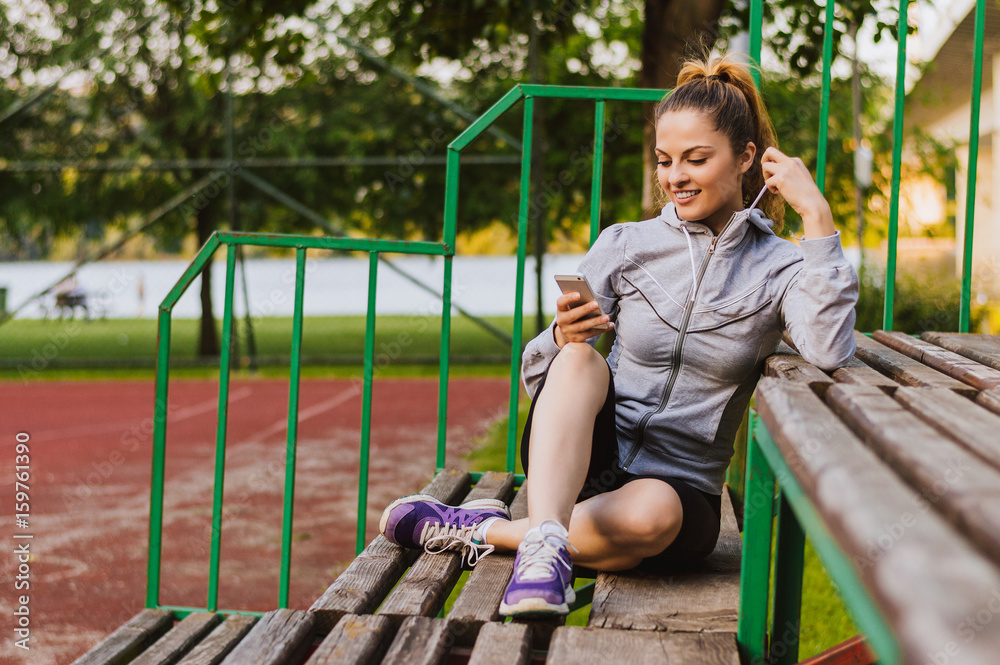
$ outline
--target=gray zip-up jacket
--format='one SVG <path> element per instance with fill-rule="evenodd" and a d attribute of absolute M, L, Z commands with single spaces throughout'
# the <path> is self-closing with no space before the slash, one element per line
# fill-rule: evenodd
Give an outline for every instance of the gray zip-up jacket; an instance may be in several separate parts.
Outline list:
<path fill-rule="evenodd" d="M 615 322 L 616 338 L 608 359 L 616 389 L 616 420 L 620 466 L 631 473 L 676 476 L 705 492 L 720 495 L 740 421 L 762 372 L 764 359 L 775 351 L 785 329 L 806 361 L 828 371 L 846 364 L 854 354 L 855 305 L 858 297 L 858 275 L 844 256 L 839 235 L 800 240 L 800 247 L 773 234 L 773 223 L 756 209 L 739 212 L 717 237 L 705 224 L 680 220 L 670 202 L 656 219 L 616 224 L 604 230 L 579 265 L 579 272 L 586 276 L 603 311 Z M 529 395 L 534 398 L 539 380 L 560 348 L 554 339 L 555 318 L 548 328 L 527 344 L 522 355 L 522 379 Z M 597 335 L 587 341 L 596 345 Z"/>

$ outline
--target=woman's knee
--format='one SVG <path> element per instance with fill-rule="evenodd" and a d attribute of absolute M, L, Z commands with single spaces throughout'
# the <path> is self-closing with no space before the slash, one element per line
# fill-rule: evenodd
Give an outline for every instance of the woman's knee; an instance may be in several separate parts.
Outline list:
<path fill-rule="evenodd" d="M 553 361 L 553 368 L 560 372 L 568 371 L 577 374 L 587 374 L 596 379 L 601 378 L 606 378 L 609 371 L 606 361 L 601 354 L 589 344 L 585 342 L 570 342 L 564 345 Z"/>
<path fill-rule="evenodd" d="M 678 497 L 669 495 L 657 496 L 648 495 L 641 500 L 635 502 L 623 521 L 622 528 L 628 535 L 628 539 L 632 541 L 637 547 L 657 553 L 668 545 L 678 536 L 683 518 L 681 505 Z"/>

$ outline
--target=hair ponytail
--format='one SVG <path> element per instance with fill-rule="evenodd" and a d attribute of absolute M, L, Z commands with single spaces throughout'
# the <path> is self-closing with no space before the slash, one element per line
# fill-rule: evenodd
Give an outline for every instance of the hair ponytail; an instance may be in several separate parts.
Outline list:
<path fill-rule="evenodd" d="M 693 59 L 685 62 L 678 76 L 677 87 L 656 105 L 655 116 L 657 122 L 665 112 L 686 109 L 695 109 L 710 115 L 717 129 L 729 138 L 734 154 L 738 155 L 743 152 L 748 142 L 755 143 L 756 151 L 753 163 L 743 177 L 742 186 L 744 205 L 749 205 L 765 184 L 761 166 L 761 156 L 768 147 L 777 146 L 774 128 L 761 96 L 754 82 L 748 66 L 727 56 L 710 59 Z M 767 191 L 759 204 L 765 215 L 774 222 L 774 232 L 779 233 L 783 225 L 785 206 L 779 196 Z"/>

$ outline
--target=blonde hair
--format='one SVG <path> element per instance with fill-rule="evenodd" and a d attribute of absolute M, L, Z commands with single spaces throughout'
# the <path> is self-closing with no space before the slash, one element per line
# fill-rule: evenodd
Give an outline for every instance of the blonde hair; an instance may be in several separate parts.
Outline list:
<path fill-rule="evenodd" d="M 693 109 L 703 112 L 711 118 L 716 129 L 729 138 L 734 155 L 742 154 L 749 142 L 755 143 L 756 151 L 753 163 L 743 177 L 742 190 L 744 205 L 750 205 L 765 183 L 761 167 L 761 156 L 768 147 L 777 145 L 774 128 L 761 96 L 755 84 L 748 66 L 728 56 L 710 59 L 698 58 L 686 60 L 678 76 L 677 86 L 657 104 L 654 115 L 656 123 L 666 112 Z M 767 191 L 759 204 L 765 215 L 774 222 L 774 233 L 779 233 L 783 225 L 785 208 L 783 200 L 779 196 Z"/>

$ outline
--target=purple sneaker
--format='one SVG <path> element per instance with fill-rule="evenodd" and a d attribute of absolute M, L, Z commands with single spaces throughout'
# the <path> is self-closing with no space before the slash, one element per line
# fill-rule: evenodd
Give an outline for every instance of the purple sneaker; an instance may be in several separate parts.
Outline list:
<path fill-rule="evenodd" d="M 510 514 L 505 502 L 493 499 L 475 499 L 466 502 L 457 507 L 449 506 L 426 494 L 415 494 L 395 500 L 384 511 L 380 521 L 380 531 L 389 541 L 406 548 L 423 548 L 426 552 L 434 554 L 450 550 L 459 550 L 465 562 L 472 568 L 481 557 L 493 551 L 494 547 L 477 539 L 475 531 L 484 520 L 495 518 L 510 520 Z"/>
<path fill-rule="evenodd" d="M 569 613 L 569 607 L 576 599 L 572 584 L 573 568 L 569 552 L 570 546 L 566 529 L 554 520 L 546 520 L 537 527 L 529 530 L 518 549 L 514 564 L 514 572 L 500 607 L 500 614 L 507 616 L 541 616 L 564 615 Z"/>

